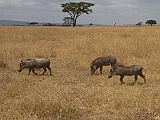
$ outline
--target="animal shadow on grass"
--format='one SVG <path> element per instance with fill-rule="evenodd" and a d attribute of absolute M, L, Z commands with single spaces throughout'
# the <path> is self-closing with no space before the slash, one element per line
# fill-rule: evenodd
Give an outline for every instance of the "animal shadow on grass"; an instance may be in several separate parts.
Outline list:
<path fill-rule="evenodd" d="M 105 73 L 101 74 L 97 72 L 98 73 L 94 73 L 93 76 L 96 75 L 96 76 L 105 75 Z"/>
<path fill-rule="evenodd" d="M 52 73 L 51 75 L 48 73 L 44 73 L 46 74 L 36 74 L 38 75 L 33 74 L 36 76 L 49 76 L 54 77 L 54 75 Z"/>
<path fill-rule="evenodd" d="M 135 82 L 133 85 L 133 82 L 128 83 L 124 83 L 127 85 L 132 86 L 141 86 L 147 83 L 137 82 L 139 81 Z"/>
<path fill-rule="evenodd" d="M 96 73 L 92 74 L 97 76 L 98 75 L 102 75 L 99 73 Z"/>

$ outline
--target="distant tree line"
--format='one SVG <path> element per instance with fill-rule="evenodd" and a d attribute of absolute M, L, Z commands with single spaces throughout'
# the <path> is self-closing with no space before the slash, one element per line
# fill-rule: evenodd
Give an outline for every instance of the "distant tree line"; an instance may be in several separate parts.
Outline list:
<path fill-rule="evenodd" d="M 63 20 L 64 21 L 63 25 L 66 26 L 71 26 L 71 24 L 74 28 L 76 26 L 77 18 L 81 15 L 85 13 L 86 14 L 92 13 L 92 9 L 89 8 L 92 6 L 94 6 L 94 3 L 86 2 L 70 2 L 62 4 L 61 5 L 62 9 L 63 7 L 62 12 L 66 12 L 71 16 L 69 17 L 64 17 Z M 147 19 L 146 24 L 150 24 L 152 26 L 153 24 L 157 24 L 156 20 L 148 20 Z M 142 22 L 140 22 L 135 25 L 137 25 L 141 26 L 142 24 Z M 90 26 L 94 25 L 90 23 L 89 26 Z M 114 26 L 116 26 L 116 23 L 114 23 Z"/>

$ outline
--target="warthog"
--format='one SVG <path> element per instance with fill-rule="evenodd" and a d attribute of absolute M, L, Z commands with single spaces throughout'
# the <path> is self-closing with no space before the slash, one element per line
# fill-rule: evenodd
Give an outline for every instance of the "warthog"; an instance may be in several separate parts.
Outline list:
<path fill-rule="evenodd" d="M 144 68 L 142 66 L 138 65 L 125 66 L 122 64 L 116 64 L 110 69 L 110 73 L 108 77 L 109 78 L 110 78 L 114 75 L 119 75 L 120 77 L 121 84 L 124 84 L 123 79 L 125 75 L 128 76 L 133 76 L 134 75 L 135 76 L 135 80 L 132 85 L 135 85 L 133 84 L 137 81 L 138 75 L 142 77 L 144 79 L 144 83 L 146 83 L 146 79 L 142 72 Z"/>
<path fill-rule="evenodd" d="M 109 56 L 105 57 L 99 57 L 94 60 L 90 65 L 91 71 L 92 76 L 99 67 L 100 69 L 100 74 L 102 74 L 102 70 L 103 66 L 109 66 L 109 65 L 113 66 L 116 62 L 116 58 L 112 56 Z"/>
<path fill-rule="evenodd" d="M 38 69 L 43 68 L 44 70 L 45 71 L 41 74 L 44 75 L 44 74 L 47 70 L 47 68 L 50 72 L 50 76 L 51 75 L 50 60 L 47 58 L 39 58 L 37 59 L 29 59 L 21 60 L 20 66 L 20 70 L 17 71 L 21 72 L 24 68 L 29 68 L 29 71 L 28 75 L 29 75 L 31 71 L 35 74 L 37 75 L 37 74 L 34 70 L 34 68 Z"/>

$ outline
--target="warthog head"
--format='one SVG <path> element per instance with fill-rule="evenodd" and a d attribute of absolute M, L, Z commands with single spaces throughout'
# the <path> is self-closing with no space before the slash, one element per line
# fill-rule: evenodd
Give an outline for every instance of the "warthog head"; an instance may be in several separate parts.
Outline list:
<path fill-rule="evenodd" d="M 21 68 L 17 71 L 20 72 L 25 68 L 26 68 L 26 63 L 21 60 L 20 67 Z"/>
<path fill-rule="evenodd" d="M 108 78 L 110 78 L 114 75 L 116 74 L 116 67 L 112 67 L 110 70 L 110 74 L 109 74 Z"/>
<path fill-rule="evenodd" d="M 110 78 L 115 75 L 119 73 L 120 73 L 122 67 L 126 66 L 120 62 L 118 62 L 112 67 L 111 67 L 109 76 L 107 77 Z"/>
<path fill-rule="evenodd" d="M 98 68 L 94 65 L 92 64 L 90 65 L 91 71 L 91 75 L 93 75 L 97 69 Z"/>

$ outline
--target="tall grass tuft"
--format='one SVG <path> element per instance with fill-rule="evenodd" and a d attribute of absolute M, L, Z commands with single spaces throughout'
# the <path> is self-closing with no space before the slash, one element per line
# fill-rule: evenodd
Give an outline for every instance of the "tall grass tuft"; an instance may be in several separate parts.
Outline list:
<path fill-rule="evenodd" d="M 46 120 L 55 119 L 67 119 L 74 120 L 79 118 L 80 116 L 80 111 L 73 107 L 64 105 L 65 106 L 61 105 L 61 103 L 60 102 L 48 101 L 39 100 L 35 100 L 35 101 L 25 103 L 21 103 L 21 107 L 22 113 L 28 113 L 26 114 L 31 113 L 29 114 L 37 116 L 38 119 L 48 119 Z"/>

